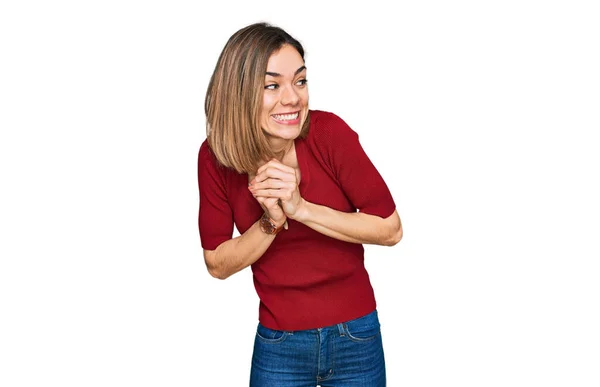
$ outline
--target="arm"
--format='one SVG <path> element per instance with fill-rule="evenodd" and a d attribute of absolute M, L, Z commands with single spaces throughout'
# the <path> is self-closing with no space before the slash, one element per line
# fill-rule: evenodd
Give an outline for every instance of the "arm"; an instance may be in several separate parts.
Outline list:
<path fill-rule="evenodd" d="M 320 115 L 313 128 L 312 135 L 306 142 L 312 145 L 315 156 L 335 177 L 346 197 L 359 212 L 345 213 L 311 203 L 300 203 L 297 214 L 289 213 L 294 217 L 308 226 L 326 235 L 342 240 L 359 243 L 369 243 L 389 246 L 398 243 L 402 237 L 402 225 L 389 189 L 362 147 L 357 134 L 340 118 L 334 114 Z"/>
<path fill-rule="evenodd" d="M 385 219 L 377 216 L 358 212 L 354 213 L 347 213 L 335 210 L 328 207 L 311 203 L 302 199 L 302 203 L 298 210 L 292 219 L 296 220 L 317 231 L 330 237 L 352 243 L 371 244 L 390 246 L 397 244 L 402 238 L 403 233 L 400 219 L 397 211 Z"/>
<path fill-rule="evenodd" d="M 276 237 L 276 235 L 269 235 L 263 232 L 260 228 L 258 220 L 243 234 L 237 237 L 221 243 L 215 250 L 204 250 L 204 258 L 209 273 L 214 277 L 220 279 L 225 279 L 239 271 L 249 266 L 258 260 L 268 248 Z M 278 226 L 282 223 L 277 223 Z"/>
<path fill-rule="evenodd" d="M 287 166 L 274 159 L 259 169 L 249 188 L 253 194 L 258 199 L 267 197 L 280 199 L 283 210 L 288 218 L 293 219 L 327 236 L 347 242 L 373 244 L 391 246 L 399 242 L 402 237 L 402 226 L 397 211 L 386 218 L 359 212 L 353 213 L 347 213 L 335 210 L 328 207 L 308 202 L 300 196 L 297 178 L 294 169 Z"/>
<path fill-rule="evenodd" d="M 240 236 L 233 238 L 233 213 L 228 201 L 227 188 L 225 169 L 219 167 L 205 142 L 201 147 L 198 160 L 198 176 L 200 200 L 198 223 L 202 245 L 204 249 L 203 253 L 208 272 L 215 278 L 224 279 L 252 264 L 261 257 L 274 240 L 275 236 L 266 234 L 261 230 L 259 221 L 256 222 Z M 276 199 L 261 198 L 258 202 L 269 217 L 279 226 L 286 221 L 286 217 Z"/>

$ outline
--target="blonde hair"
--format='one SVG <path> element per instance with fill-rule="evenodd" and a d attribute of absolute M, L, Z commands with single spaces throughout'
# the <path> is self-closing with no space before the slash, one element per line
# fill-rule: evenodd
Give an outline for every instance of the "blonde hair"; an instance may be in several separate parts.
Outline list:
<path fill-rule="evenodd" d="M 260 118 L 264 88 L 264 78 L 270 56 L 284 45 L 288 44 L 294 47 L 304 60 L 304 50 L 301 44 L 282 29 L 265 23 L 256 23 L 243 28 L 231 36 L 220 55 L 208 86 L 205 102 L 207 141 L 218 162 L 224 166 L 235 169 L 239 173 L 254 173 L 261 162 L 276 156 L 270 148 L 266 137 L 261 127 Z M 308 132 L 309 118 L 307 116 L 299 138 L 305 137 Z"/>

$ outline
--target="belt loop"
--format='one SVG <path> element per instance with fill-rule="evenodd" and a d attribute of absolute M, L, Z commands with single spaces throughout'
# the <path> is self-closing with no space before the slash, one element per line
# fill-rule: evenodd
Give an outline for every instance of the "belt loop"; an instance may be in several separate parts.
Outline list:
<path fill-rule="evenodd" d="M 340 335 L 341 336 L 345 336 L 345 328 L 343 323 L 339 323 L 337 324 Z"/>

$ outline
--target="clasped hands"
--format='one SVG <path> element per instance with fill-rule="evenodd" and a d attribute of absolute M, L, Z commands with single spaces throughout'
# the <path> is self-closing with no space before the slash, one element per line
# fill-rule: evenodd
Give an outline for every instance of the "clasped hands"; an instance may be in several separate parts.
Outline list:
<path fill-rule="evenodd" d="M 299 179 L 294 168 L 288 166 L 275 159 L 272 159 L 258 169 L 256 175 L 250 182 L 248 188 L 253 195 L 270 218 L 278 224 L 284 224 L 287 218 L 295 219 L 304 205 L 304 201 L 299 192 Z"/>

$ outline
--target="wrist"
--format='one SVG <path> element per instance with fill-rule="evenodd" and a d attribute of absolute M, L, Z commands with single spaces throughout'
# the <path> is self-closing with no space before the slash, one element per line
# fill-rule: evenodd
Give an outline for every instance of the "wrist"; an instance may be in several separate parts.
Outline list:
<path fill-rule="evenodd" d="M 262 232 L 269 235 L 276 235 L 283 229 L 286 222 L 285 216 L 282 220 L 274 221 L 265 211 L 259 220 L 259 225 Z"/>
<path fill-rule="evenodd" d="M 284 226 L 287 221 L 287 217 L 284 216 L 283 218 L 278 220 L 273 220 L 275 219 L 270 218 L 273 223 L 279 228 Z"/>
<path fill-rule="evenodd" d="M 311 203 L 307 201 L 303 198 L 301 198 L 301 200 L 293 217 L 289 217 L 292 219 L 301 223 L 305 223 L 309 218 L 310 212 L 310 207 Z"/>

